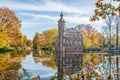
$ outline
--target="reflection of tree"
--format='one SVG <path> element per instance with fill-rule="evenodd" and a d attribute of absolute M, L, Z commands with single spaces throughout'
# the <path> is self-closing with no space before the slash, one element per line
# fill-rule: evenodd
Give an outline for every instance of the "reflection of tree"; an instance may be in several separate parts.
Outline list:
<path fill-rule="evenodd" d="M 70 74 L 67 75 L 72 79 L 70 80 L 82 80 L 80 79 L 85 80 L 93 80 L 93 78 L 96 80 L 119 80 L 117 79 L 117 75 L 116 64 L 115 66 L 116 62 L 115 64 L 116 60 L 116 57 L 118 56 L 114 55 L 116 56 L 112 55 L 111 58 L 112 59 L 111 63 L 112 67 L 111 65 L 111 75 L 109 75 L 109 66 L 110 68 L 109 63 L 109 56 L 107 55 L 99 55 L 98 61 L 99 59 L 99 64 L 95 65 L 97 64 L 94 64 L 94 59 L 95 59 L 96 62 L 96 58 L 92 58 L 88 58 L 88 56 L 86 53 L 87 57 L 86 59 L 87 59 L 91 60 L 85 64 L 84 65 L 80 71 L 72 75 L 68 75 Z M 92 55 L 93 57 L 93 54 Z"/>
<path fill-rule="evenodd" d="M 24 53 L 16 53 L 18 54 L 14 53 L 8 53 L 2 54 L 1 52 L 0 57 L 0 80 L 19 80 L 19 75 L 18 71 L 21 67 L 21 66 L 20 62 L 25 58 L 26 54 Z"/>
<path fill-rule="evenodd" d="M 51 68 L 56 69 L 56 67 L 55 56 L 51 54 L 47 53 L 43 51 L 36 51 L 38 52 L 34 52 L 33 55 L 34 60 L 36 63 L 40 62 L 44 65 Z"/>
<path fill-rule="evenodd" d="M 99 64 L 99 62 L 100 56 L 97 54 L 84 54 L 83 57 L 83 63 L 85 64 L 90 62 L 90 61 L 95 64 Z"/>
<path fill-rule="evenodd" d="M 49 61 L 45 60 L 47 61 L 42 61 L 42 65 L 43 64 L 48 67 L 55 69 L 56 69 L 56 64 L 54 60 L 52 59 L 48 60 Z"/>

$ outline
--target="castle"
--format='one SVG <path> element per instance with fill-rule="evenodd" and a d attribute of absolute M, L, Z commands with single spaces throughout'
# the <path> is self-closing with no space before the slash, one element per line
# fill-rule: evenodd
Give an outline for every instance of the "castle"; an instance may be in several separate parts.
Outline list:
<path fill-rule="evenodd" d="M 82 44 L 83 37 L 81 33 L 77 30 L 73 28 L 66 28 L 66 22 L 63 17 L 63 13 L 61 11 L 60 18 L 58 21 L 58 35 L 56 41 L 56 51 L 58 71 L 58 76 L 63 76 L 65 74 L 72 74 L 80 70 L 80 66 L 82 63 L 82 56 L 83 55 L 79 54 L 83 52 L 83 42 Z"/>

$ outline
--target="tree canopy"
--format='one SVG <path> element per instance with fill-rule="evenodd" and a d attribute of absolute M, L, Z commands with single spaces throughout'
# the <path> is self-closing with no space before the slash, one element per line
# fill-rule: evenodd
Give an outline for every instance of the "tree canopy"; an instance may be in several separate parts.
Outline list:
<path fill-rule="evenodd" d="M 23 35 L 22 34 L 20 30 L 21 26 L 21 22 L 19 18 L 18 18 L 14 12 L 15 11 L 13 11 L 6 7 L 0 7 L 0 40 L 1 44 L 0 42 L 0 48 L 8 47 L 11 48 L 9 47 L 16 49 L 19 47 L 23 47 L 26 43 L 22 41 L 24 41 L 26 40 L 22 37 L 26 37 Z"/>
<path fill-rule="evenodd" d="M 105 19 L 107 19 L 105 18 L 109 15 L 116 16 L 120 16 L 120 0 L 107 0 L 109 1 L 101 0 L 97 0 L 96 5 L 96 10 L 95 8 L 94 13 L 92 17 L 90 17 L 90 21 L 95 21 L 101 19 L 99 18 Z"/>
<path fill-rule="evenodd" d="M 90 25 L 86 25 L 86 27 L 85 28 L 81 30 L 81 32 L 83 36 L 83 43 L 84 47 L 88 48 L 99 47 L 99 43 L 100 33 L 95 29 L 91 26 Z"/>

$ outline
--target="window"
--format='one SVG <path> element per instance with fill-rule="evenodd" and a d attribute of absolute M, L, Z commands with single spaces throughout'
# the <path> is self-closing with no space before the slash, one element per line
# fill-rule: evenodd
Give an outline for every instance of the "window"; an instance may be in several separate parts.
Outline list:
<path fill-rule="evenodd" d="M 66 47 L 68 47 L 68 42 L 66 42 Z"/>
<path fill-rule="evenodd" d="M 72 44 L 70 44 L 70 47 L 72 47 Z"/>
<path fill-rule="evenodd" d="M 68 40 L 68 36 L 66 36 L 66 40 Z"/>
<path fill-rule="evenodd" d="M 58 43 L 58 46 L 60 46 L 60 43 Z"/>
<path fill-rule="evenodd" d="M 65 43 L 63 43 L 63 46 L 65 46 Z"/>
<path fill-rule="evenodd" d="M 58 26 L 61 27 L 62 25 L 62 23 L 59 23 Z"/>
<path fill-rule="evenodd" d="M 72 46 L 72 41 L 70 39 L 70 43 L 69 44 L 71 48 Z"/>
<path fill-rule="evenodd" d="M 68 62 L 68 58 L 66 58 L 66 62 Z"/>
<path fill-rule="evenodd" d="M 75 40 L 77 40 L 77 36 L 75 36 Z"/>
<path fill-rule="evenodd" d="M 70 40 L 72 40 L 72 36 L 70 36 Z"/>
<path fill-rule="evenodd" d="M 65 39 L 64 35 L 62 38 Z"/>
<path fill-rule="evenodd" d="M 72 44 L 72 40 L 70 40 L 71 45 Z"/>
<path fill-rule="evenodd" d="M 76 40 L 75 43 L 76 47 L 78 44 L 78 42 Z"/>
<path fill-rule="evenodd" d="M 70 62 L 72 62 L 72 57 L 70 57 Z"/>
<path fill-rule="evenodd" d="M 75 49 L 76 51 L 76 48 Z"/>
<path fill-rule="evenodd" d="M 61 32 L 64 32 L 64 29 L 61 29 Z"/>
<path fill-rule="evenodd" d="M 81 41 L 79 41 L 79 45 L 81 45 Z"/>

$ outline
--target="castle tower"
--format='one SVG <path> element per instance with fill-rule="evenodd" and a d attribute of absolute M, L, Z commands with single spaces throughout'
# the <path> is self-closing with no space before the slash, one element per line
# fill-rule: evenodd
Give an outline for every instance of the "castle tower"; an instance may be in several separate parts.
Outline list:
<path fill-rule="evenodd" d="M 61 10 L 60 18 L 58 22 L 58 45 L 59 43 L 57 52 L 58 56 L 58 78 L 59 76 L 58 80 L 62 80 L 61 79 L 64 74 L 64 70 L 65 72 L 63 65 L 64 67 L 65 61 L 64 63 L 65 51 L 65 36 L 66 24 L 64 23 L 66 23 L 64 19 L 63 18 L 63 14 Z"/>
<path fill-rule="evenodd" d="M 81 53 L 83 49 L 81 48 L 83 48 L 82 43 L 82 34 L 77 30 L 73 28 L 66 28 L 66 22 L 63 18 L 63 13 L 61 12 L 59 21 L 58 22 L 58 35 L 56 39 L 56 57 L 58 69 L 58 80 L 63 80 L 63 76 L 66 74 L 73 74 L 80 70 L 79 66 L 83 65 L 82 64 L 82 55 L 79 53 Z"/>

